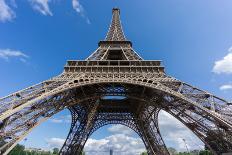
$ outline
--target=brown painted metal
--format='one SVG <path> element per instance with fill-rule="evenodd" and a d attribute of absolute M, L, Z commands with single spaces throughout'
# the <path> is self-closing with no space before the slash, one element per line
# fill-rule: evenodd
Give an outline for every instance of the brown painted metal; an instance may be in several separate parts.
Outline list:
<path fill-rule="evenodd" d="M 40 83 L 9 95 L 0 99 L 0 154 L 6 154 L 33 129 L 41 123 L 56 113 L 66 108 L 70 109 L 72 116 L 72 121 L 70 131 L 60 153 L 66 155 L 80 154 L 87 140 L 92 133 L 103 126 L 109 124 L 121 124 L 127 126 L 136 132 L 140 136 L 144 143 L 149 155 L 165 155 L 169 154 L 160 133 L 158 123 L 158 114 L 160 110 L 164 110 L 176 118 L 197 135 L 214 154 L 219 154 L 232 151 L 232 108 L 230 103 L 207 92 L 199 89 L 167 75 L 164 70 L 160 60 L 143 60 L 135 51 L 132 47 L 132 43 L 124 36 L 119 16 L 120 10 L 114 7 L 111 25 L 107 34 L 105 40 L 99 42 L 99 47 L 85 60 L 69 60 L 65 66 L 62 74 Z"/>

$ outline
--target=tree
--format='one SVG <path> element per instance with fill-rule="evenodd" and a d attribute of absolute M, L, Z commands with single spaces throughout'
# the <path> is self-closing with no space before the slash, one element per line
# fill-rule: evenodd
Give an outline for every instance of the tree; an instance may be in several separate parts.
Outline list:
<path fill-rule="evenodd" d="M 186 152 L 180 152 L 176 155 L 192 155 L 190 153 Z"/>
<path fill-rule="evenodd" d="M 58 155 L 59 153 L 59 149 L 57 148 L 53 148 L 53 154 L 57 155 L 56 154 Z"/>
<path fill-rule="evenodd" d="M 170 147 L 169 149 L 168 147 L 168 150 L 170 154 L 170 155 L 174 155 L 178 154 L 175 148 Z"/>
<path fill-rule="evenodd" d="M 192 150 L 190 151 L 191 155 L 199 155 L 200 150 Z"/>
<path fill-rule="evenodd" d="M 141 155 L 148 155 L 147 152 L 142 152 Z"/>
<path fill-rule="evenodd" d="M 10 151 L 9 155 L 26 155 L 25 150 L 24 152 L 25 147 L 22 145 L 18 144 Z"/>
<path fill-rule="evenodd" d="M 212 155 L 212 153 L 208 150 L 204 150 L 200 151 L 199 155 Z"/>

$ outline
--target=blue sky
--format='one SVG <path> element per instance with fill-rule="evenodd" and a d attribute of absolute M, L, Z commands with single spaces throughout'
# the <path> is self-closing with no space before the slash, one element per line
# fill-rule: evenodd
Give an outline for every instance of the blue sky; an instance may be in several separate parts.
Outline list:
<path fill-rule="evenodd" d="M 90 55 L 97 47 L 98 41 L 105 38 L 111 18 L 111 8 L 118 6 L 121 10 L 121 19 L 126 37 L 133 42 L 134 49 L 145 59 L 157 59 L 162 60 L 166 68 L 166 73 L 177 78 L 228 100 L 232 100 L 232 32 L 232 0 L 196 0 L 192 1 L 180 0 L 148 0 L 144 1 L 138 0 L 129 1 L 119 0 L 100 0 L 96 1 L 72 0 L 0 0 L 0 69 L 1 73 L 0 80 L 0 96 L 4 96 L 8 94 L 39 82 L 48 79 L 61 73 L 65 64 L 67 59 L 84 59 Z M 69 115 L 68 111 L 64 111 L 55 116 L 50 120 L 44 123 L 29 135 L 28 140 L 23 142 L 26 146 L 41 147 L 45 148 L 56 142 L 61 142 L 65 137 L 69 127 Z M 139 138 L 132 134 L 124 134 L 110 130 L 111 126 L 106 126 L 92 136 L 92 140 L 97 140 L 88 144 L 89 150 L 92 144 L 106 144 L 111 135 L 115 135 L 119 139 L 125 136 L 132 138 L 140 145 Z M 177 131 L 171 135 L 167 127 L 163 129 L 167 145 L 175 147 L 179 150 L 183 150 L 181 141 L 170 141 L 170 136 L 179 136 Z M 172 120 L 164 112 L 163 119 Z M 180 127 L 183 131 L 181 132 L 188 132 L 184 128 Z M 172 125 L 172 128 L 178 127 L 178 125 Z M 200 147 L 201 143 L 195 145 Z M 118 125 L 116 128 L 122 129 Z"/>

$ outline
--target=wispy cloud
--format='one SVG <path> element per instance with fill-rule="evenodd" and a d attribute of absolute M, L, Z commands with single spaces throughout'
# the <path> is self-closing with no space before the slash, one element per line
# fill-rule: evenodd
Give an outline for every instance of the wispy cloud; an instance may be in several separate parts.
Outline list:
<path fill-rule="evenodd" d="M 232 84 L 227 84 L 220 86 L 220 88 L 219 89 L 223 91 L 230 90 L 232 90 Z"/>
<path fill-rule="evenodd" d="M 20 51 L 16 50 L 6 49 L 0 49 L 0 58 L 5 59 L 3 60 L 9 61 L 9 59 L 15 57 L 13 58 L 18 58 L 20 61 L 25 62 L 26 62 L 26 59 L 30 57 L 29 56 Z"/>
<path fill-rule="evenodd" d="M 55 119 L 49 119 L 49 121 L 51 121 L 53 123 L 63 123 L 63 120 L 54 118 Z"/>
<path fill-rule="evenodd" d="M 84 18 L 88 24 L 92 24 L 91 23 L 88 17 L 86 16 L 85 11 L 83 7 L 80 3 L 79 0 L 72 0 L 72 5 L 74 10 Z"/>
<path fill-rule="evenodd" d="M 191 150 L 198 149 L 202 149 L 204 148 L 204 144 L 186 127 L 179 121 L 175 118 L 166 112 L 165 111 L 161 111 L 159 115 L 159 125 L 161 133 L 162 136 L 167 146 L 168 144 L 170 148 L 171 147 L 174 147 L 176 150 L 181 151 L 186 151 L 186 150 L 185 144 L 183 140 L 184 138 L 186 142 L 189 149 Z"/>
<path fill-rule="evenodd" d="M 89 138 L 86 143 L 84 149 L 90 155 L 105 155 L 109 154 L 109 150 L 112 149 L 117 153 L 122 153 L 126 155 L 138 155 L 142 152 L 146 150 L 143 142 L 140 137 L 136 136 L 134 131 L 125 126 L 121 125 L 113 125 L 106 129 L 113 134 L 100 139 Z M 162 136 L 164 140 L 168 147 L 173 147 L 180 151 L 186 151 L 185 144 L 183 140 L 184 138 L 187 144 L 187 145 L 190 150 L 199 149 L 203 149 L 204 145 L 196 136 L 179 121 L 169 114 L 161 110 L 159 117 L 159 124 Z M 56 147 L 61 148 L 65 140 L 61 138 L 51 138 L 46 140 L 50 148 Z"/>
<path fill-rule="evenodd" d="M 84 150 L 90 155 L 108 155 L 111 148 L 112 149 L 113 149 L 115 153 L 115 154 L 134 155 L 140 155 L 145 149 L 144 145 L 141 139 L 139 138 L 137 138 L 123 134 L 116 134 L 109 136 L 102 139 L 94 139 L 90 138 L 86 143 Z"/>
<path fill-rule="evenodd" d="M 65 140 L 66 139 L 58 138 L 54 137 L 56 138 L 52 138 L 46 139 L 46 141 L 49 147 L 54 148 L 59 148 L 64 144 Z"/>
<path fill-rule="evenodd" d="M 96 139 L 90 138 L 88 139 L 85 145 L 84 151 L 89 153 L 87 154 L 90 155 L 108 155 L 110 149 L 113 149 L 115 153 L 122 153 L 122 151 L 124 155 L 138 155 L 144 151 L 145 151 L 145 148 L 143 143 L 141 139 L 139 138 L 132 137 L 124 134 L 113 134 L 115 135 L 108 136 L 104 138 L 100 139 Z M 55 137 L 53 138 L 46 139 L 46 141 L 49 147 L 52 148 L 56 148 L 54 147 L 61 148 L 65 141 L 65 139 Z"/>
<path fill-rule="evenodd" d="M 219 74 L 223 73 L 228 74 L 232 74 L 232 47 L 228 50 L 229 52 L 223 59 L 216 61 L 213 68 L 213 72 Z"/>
<path fill-rule="evenodd" d="M 49 119 L 50 122 L 59 124 L 60 123 L 71 123 L 71 115 L 64 115 L 66 116 L 62 116 L 55 118 L 53 118 Z"/>
<path fill-rule="evenodd" d="M 0 0 L 0 21 L 2 22 L 11 21 L 14 17 L 15 19 L 16 15 L 14 11 L 12 10 L 6 2 L 5 0 Z"/>
<path fill-rule="evenodd" d="M 83 7 L 79 2 L 78 0 L 72 0 L 72 5 L 75 11 L 82 14 L 84 11 Z"/>
<path fill-rule="evenodd" d="M 16 17 L 16 13 L 14 12 L 10 6 L 15 7 L 17 7 L 15 0 L 8 0 L 8 2 L 6 3 L 7 0 L 0 0 L 0 22 L 3 22 L 10 21 Z M 34 10 L 37 11 L 42 14 L 46 16 L 53 16 L 53 14 L 50 8 L 49 4 L 55 0 L 28 0 L 28 1 L 31 5 Z M 82 17 L 85 19 L 88 24 L 90 24 L 91 23 L 89 19 L 86 14 L 85 10 L 79 1 L 80 0 L 71 0 L 73 9 Z M 9 4 L 11 5 L 8 5 Z"/>
<path fill-rule="evenodd" d="M 110 132 L 115 134 L 116 133 L 117 134 L 122 133 L 126 135 L 132 135 L 134 133 L 133 130 L 132 130 L 125 126 L 124 125 L 116 124 L 117 125 L 113 125 L 107 129 L 109 130 L 107 131 L 111 131 Z"/>
<path fill-rule="evenodd" d="M 35 10 L 39 12 L 44 15 L 48 15 L 52 16 L 53 14 L 50 9 L 49 4 L 51 1 L 52 0 L 29 0 L 34 10 Z"/>

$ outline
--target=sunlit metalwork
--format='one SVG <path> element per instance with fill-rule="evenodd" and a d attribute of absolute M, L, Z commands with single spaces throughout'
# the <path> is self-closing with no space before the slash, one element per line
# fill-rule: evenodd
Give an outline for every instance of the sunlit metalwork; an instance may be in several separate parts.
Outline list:
<path fill-rule="evenodd" d="M 9 95 L 0 99 L 0 148 L 1 154 L 8 154 L 10 150 L 32 130 L 41 123 L 60 111 L 67 108 L 71 111 L 72 117 L 71 129 L 65 142 L 59 154 L 66 155 L 81 154 L 86 141 L 92 133 L 101 127 L 108 124 L 122 124 L 132 129 L 140 136 L 144 143 L 149 155 L 167 155 L 169 154 L 160 133 L 158 123 L 158 114 L 161 109 L 168 112 L 194 132 L 214 154 L 220 154 L 224 152 L 232 152 L 232 108 L 230 103 L 207 92 L 199 89 L 167 75 L 160 61 L 156 60 L 144 60 L 136 53 L 132 47 L 132 43 L 125 38 L 120 21 L 120 10 L 114 7 L 112 22 L 106 37 L 104 41 L 100 41 L 98 49 L 84 61 L 69 60 L 65 66 L 62 74 L 40 83 Z"/>

